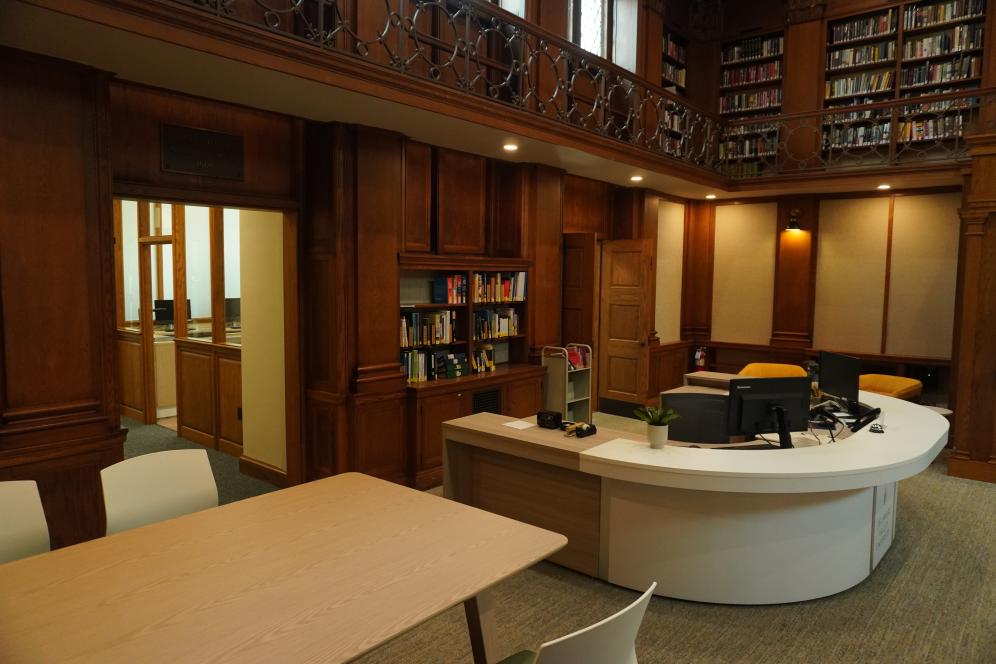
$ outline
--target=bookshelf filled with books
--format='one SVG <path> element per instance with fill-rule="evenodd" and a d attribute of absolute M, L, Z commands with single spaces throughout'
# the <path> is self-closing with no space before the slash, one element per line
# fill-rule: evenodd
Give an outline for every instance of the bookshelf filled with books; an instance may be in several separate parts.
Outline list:
<path fill-rule="evenodd" d="M 662 68 L 661 87 L 681 94 L 685 94 L 687 71 L 687 42 L 672 31 L 665 28 L 663 37 L 662 54 Z"/>
<path fill-rule="evenodd" d="M 728 119 L 750 118 L 754 119 L 778 113 L 782 102 L 782 89 L 784 34 L 779 32 L 723 43 L 721 54 L 720 79 L 720 114 Z M 769 165 L 774 164 L 778 146 L 778 133 L 767 126 L 755 125 L 726 126 L 720 141 L 720 158 L 728 175 L 761 175 Z"/>
<path fill-rule="evenodd" d="M 402 366 L 406 373 L 409 384 L 415 384 L 496 372 L 500 366 L 526 362 L 528 355 L 526 343 L 526 312 L 528 273 L 527 269 L 459 270 L 441 268 L 403 269 L 401 273 L 401 310 L 399 318 L 399 342 Z"/>
<path fill-rule="evenodd" d="M 879 150 L 895 141 L 903 142 L 956 140 L 962 137 L 971 101 L 915 103 L 895 109 L 859 109 L 863 105 L 897 99 L 914 98 L 976 88 L 982 84 L 986 0 L 922 0 L 831 21 L 827 23 L 827 54 L 825 78 L 825 107 L 841 110 L 826 118 L 824 125 L 824 151 L 872 149 Z"/>

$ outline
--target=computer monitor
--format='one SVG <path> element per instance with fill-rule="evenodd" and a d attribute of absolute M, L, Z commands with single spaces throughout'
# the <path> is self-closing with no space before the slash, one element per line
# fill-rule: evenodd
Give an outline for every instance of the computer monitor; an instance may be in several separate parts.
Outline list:
<path fill-rule="evenodd" d="M 854 415 L 859 415 L 859 378 L 861 370 L 861 359 L 849 356 L 821 350 L 819 358 L 820 369 L 819 384 L 822 393 L 839 402 L 841 406 Z"/>
<path fill-rule="evenodd" d="M 768 433 L 778 433 L 780 448 L 793 448 L 790 431 L 806 431 L 809 425 L 810 381 L 808 377 L 788 378 L 751 378 L 731 380 L 729 386 L 728 432 L 732 436 L 749 436 Z"/>
<path fill-rule="evenodd" d="M 160 300 L 154 300 L 153 311 L 153 315 L 154 323 L 163 324 L 170 324 L 174 323 L 174 303 L 173 299 L 164 299 Z M 187 311 L 188 321 L 190 318 L 191 306 L 189 298 L 187 300 Z"/>
<path fill-rule="evenodd" d="M 660 407 L 673 409 L 680 417 L 669 425 L 669 439 L 691 443 L 726 444 L 730 442 L 727 429 L 728 413 L 728 395 L 721 393 L 677 392 L 665 392 L 660 395 Z"/>
<path fill-rule="evenodd" d="M 226 322 L 235 321 L 240 321 L 241 313 L 241 302 L 240 298 L 225 298 L 225 318 Z"/>

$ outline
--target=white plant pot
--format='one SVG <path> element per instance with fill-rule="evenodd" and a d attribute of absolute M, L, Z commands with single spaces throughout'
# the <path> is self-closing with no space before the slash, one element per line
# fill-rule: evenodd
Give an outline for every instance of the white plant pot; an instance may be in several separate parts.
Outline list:
<path fill-rule="evenodd" d="M 656 426 L 647 424 L 647 435 L 651 448 L 656 449 L 660 449 L 664 448 L 668 439 L 668 426 Z"/>

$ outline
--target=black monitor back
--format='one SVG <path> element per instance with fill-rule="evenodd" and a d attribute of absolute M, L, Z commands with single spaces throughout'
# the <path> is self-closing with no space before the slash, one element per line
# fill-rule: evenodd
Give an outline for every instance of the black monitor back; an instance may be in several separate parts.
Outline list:
<path fill-rule="evenodd" d="M 804 431 L 808 429 L 811 382 L 808 377 L 795 377 L 791 378 L 748 378 L 731 380 L 729 386 L 728 434 L 732 436 L 744 436 L 778 432 L 777 420 L 774 414 L 774 408 L 783 408 L 788 426 L 788 431 Z"/>
<path fill-rule="evenodd" d="M 661 393 L 661 406 L 675 410 L 680 417 L 669 425 L 669 439 L 678 441 L 696 443 L 723 444 L 729 443 L 729 436 L 727 432 L 727 419 L 728 399 L 725 394 L 703 393 Z"/>
<path fill-rule="evenodd" d="M 852 410 L 857 408 L 859 393 L 859 381 L 861 369 L 861 360 L 854 357 L 821 350 L 819 358 L 820 367 L 819 382 L 821 392 L 827 395 L 838 398 L 847 402 L 844 406 Z"/>

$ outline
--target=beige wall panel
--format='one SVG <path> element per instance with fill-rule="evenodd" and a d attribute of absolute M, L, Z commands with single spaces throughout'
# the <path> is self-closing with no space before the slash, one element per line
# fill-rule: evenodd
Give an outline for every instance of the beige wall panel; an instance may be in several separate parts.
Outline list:
<path fill-rule="evenodd" d="M 284 337 L 283 218 L 281 213 L 241 210 L 240 217 L 242 356 L 243 456 L 286 471 L 285 346 Z"/>
<path fill-rule="evenodd" d="M 155 380 L 157 407 L 158 411 L 167 411 L 167 413 L 160 413 L 157 417 L 164 417 L 170 415 L 175 415 L 176 403 L 176 374 L 175 345 L 172 339 L 157 340 L 154 344 L 155 368 Z"/>
<path fill-rule="evenodd" d="M 951 358 L 960 220 L 958 211 L 961 201 L 961 193 L 900 196 L 895 200 L 887 341 L 886 348 L 887 354 Z"/>
<path fill-rule="evenodd" d="M 720 205 L 716 210 L 714 285 L 713 290 L 712 339 L 716 341 L 757 344 L 769 344 L 771 334 L 777 231 L 777 203 L 743 205 Z"/>
<path fill-rule="evenodd" d="M 659 205 L 658 223 L 656 281 L 655 328 L 662 343 L 680 342 L 681 303 L 685 205 L 661 200 Z"/>
<path fill-rule="evenodd" d="M 889 207 L 889 197 L 825 200 L 821 202 L 817 266 L 814 330 L 814 348 L 854 352 L 879 353 L 881 349 Z"/>

